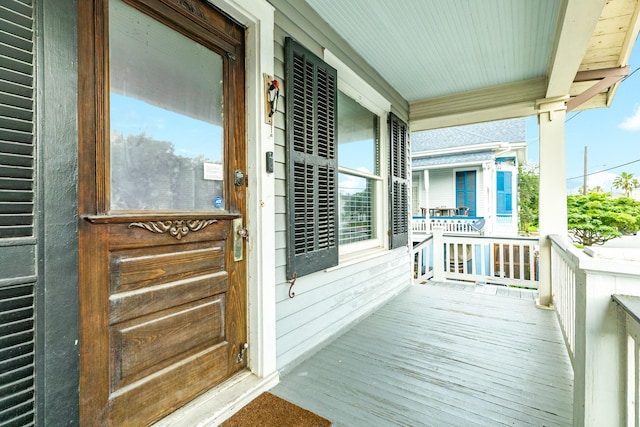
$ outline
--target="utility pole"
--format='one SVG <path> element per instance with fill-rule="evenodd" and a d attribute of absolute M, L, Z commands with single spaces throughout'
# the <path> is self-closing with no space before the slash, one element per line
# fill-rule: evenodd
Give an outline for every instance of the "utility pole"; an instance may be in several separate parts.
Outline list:
<path fill-rule="evenodd" d="M 584 149 L 584 167 L 583 186 L 583 195 L 587 196 L 587 146 L 585 146 Z"/>

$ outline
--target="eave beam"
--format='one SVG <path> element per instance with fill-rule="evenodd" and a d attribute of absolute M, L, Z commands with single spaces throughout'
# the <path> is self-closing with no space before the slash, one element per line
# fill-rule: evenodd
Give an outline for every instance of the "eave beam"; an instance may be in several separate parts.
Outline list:
<path fill-rule="evenodd" d="M 609 88 L 628 75 L 630 70 L 629 65 L 621 67 L 598 70 L 591 70 L 578 72 L 573 82 L 578 82 L 598 80 L 594 85 L 577 96 L 570 99 L 567 103 L 567 111 L 572 111 L 599 93 L 600 93 Z"/>
<path fill-rule="evenodd" d="M 410 123 L 412 131 L 416 131 L 488 121 L 536 115 L 535 101 L 543 97 L 546 89 L 546 78 L 540 77 L 532 79 L 435 98 L 414 101 L 410 103 Z"/>

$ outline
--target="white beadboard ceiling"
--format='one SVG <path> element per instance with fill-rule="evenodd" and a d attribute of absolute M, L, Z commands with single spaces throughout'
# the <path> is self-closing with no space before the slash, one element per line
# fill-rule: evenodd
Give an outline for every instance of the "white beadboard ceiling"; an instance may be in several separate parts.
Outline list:
<path fill-rule="evenodd" d="M 612 74 L 622 74 L 640 30 L 640 0 L 324 0 L 303 0 L 409 103 L 412 130 L 426 129 L 536 114 L 537 100 L 570 95 L 574 98 L 599 82 L 596 91 L 575 101 L 571 109 L 595 108 L 610 105 L 617 86 Z M 284 0 L 294 5 L 301 0 Z"/>
<path fill-rule="evenodd" d="M 480 1 L 460 0 L 404 0 L 400 1 L 378 0 L 305 0 L 333 28 L 408 101 L 434 97 L 545 76 L 548 68 L 549 56 L 557 23 L 560 0 L 484 0 Z"/>

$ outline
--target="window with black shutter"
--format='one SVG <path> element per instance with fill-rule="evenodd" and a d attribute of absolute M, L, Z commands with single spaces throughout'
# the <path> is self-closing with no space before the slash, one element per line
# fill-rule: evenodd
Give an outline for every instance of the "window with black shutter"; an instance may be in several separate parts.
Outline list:
<path fill-rule="evenodd" d="M 33 71 L 32 6 L 16 1 L 8 1 L 0 19 L 0 238 L 33 236 L 33 176 L 34 158 L 33 135 Z"/>
<path fill-rule="evenodd" d="M 338 264 L 337 175 L 337 71 L 291 38 L 286 38 L 286 70 L 285 74 L 286 98 L 288 229 L 287 274 L 289 278 L 303 276 Z"/>
<path fill-rule="evenodd" d="M 389 142 L 390 152 L 389 156 L 390 190 L 390 211 L 389 215 L 390 221 L 390 247 L 395 248 L 408 245 L 409 215 L 408 197 L 409 187 L 407 156 L 408 142 L 408 126 L 396 116 L 392 113 L 389 114 Z"/>
<path fill-rule="evenodd" d="M 34 265 L 20 260 L 33 259 L 34 213 L 34 54 L 33 5 L 31 1 L 21 0 L 2 0 L 0 4 L 0 425 L 23 426 L 35 424 L 35 283 L 32 276 Z"/>

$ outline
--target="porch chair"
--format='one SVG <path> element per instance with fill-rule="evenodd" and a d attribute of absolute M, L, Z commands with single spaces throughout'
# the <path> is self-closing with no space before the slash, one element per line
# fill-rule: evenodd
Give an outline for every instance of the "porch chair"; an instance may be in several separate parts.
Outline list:
<path fill-rule="evenodd" d="M 468 216 L 469 214 L 469 207 L 463 206 L 459 207 L 458 206 L 456 214 L 459 216 Z"/>

